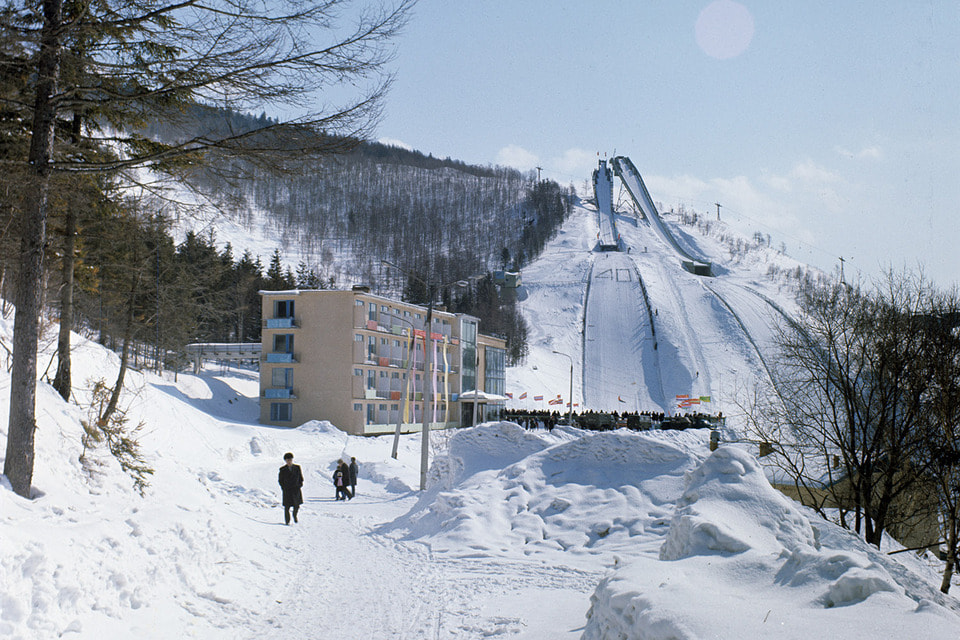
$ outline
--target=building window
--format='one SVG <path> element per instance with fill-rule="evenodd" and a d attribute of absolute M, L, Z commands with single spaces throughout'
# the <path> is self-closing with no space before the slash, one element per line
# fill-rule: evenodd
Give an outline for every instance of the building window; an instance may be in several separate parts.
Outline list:
<path fill-rule="evenodd" d="M 294 338 L 294 334 L 274 334 L 273 352 L 277 353 L 293 353 Z"/>
<path fill-rule="evenodd" d="M 355 368 L 354 371 L 354 375 L 357 376 L 362 376 L 363 374 L 363 370 L 359 368 Z"/>
<path fill-rule="evenodd" d="M 369 305 L 368 320 L 376 320 L 377 310 L 377 306 L 375 302 L 370 302 Z"/>
<path fill-rule="evenodd" d="M 375 389 L 376 385 L 376 372 L 373 370 L 368 370 L 367 375 L 367 389 Z"/>
<path fill-rule="evenodd" d="M 363 340 L 363 336 L 362 335 L 358 333 L 359 334 L 355 334 L 355 341 L 360 342 L 364 341 Z"/>
<path fill-rule="evenodd" d="M 385 305 L 381 305 L 380 310 L 383 313 L 389 313 L 389 308 Z"/>
<path fill-rule="evenodd" d="M 288 422 L 292 420 L 292 403 L 270 403 L 270 418 L 272 422 Z"/>
<path fill-rule="evenodd" d="M 505 350 L 491 347 L 486 347 L 484 354 L 485 358 L 484 379 L 484 392 L 493 394 L 500 395 L 505 395 Z"/>
<path fill-rule="evenodd" d="M 376 420 L 376 415 L 375 404 L 371 403 L 367 405 L 367 421 L 366 419 L 367 424 L 374 424 Z"/>
<path fill-rule="evenodd" d="M 368 336 L 368 357 L 373 359 L 376 355 L 376 336 Z"/>
<path fill-rule="evenodd" d="M 272 371 L 271 383 L 273 387 L 280 388 L 293 388 L 293 368 L 275 367 Z"/>
<path fill-rule="evenodd" d="M 461 389 L 463 392 L 475 390 L 477 387 L 477 324 L 471 321 L 464 321 L 461 326 Z"/>
<path fill-rule="evenodd" d="M 294 318 L 294 300 L 276 300 L 274 303 L 274 318 Z"/>
<path fill-rule="evenodd" d="M 358 299 L 358 300 L 355 301 L 355 305 L 359 307 L 363 307 L 364 306 L 364 302 L 363 301 Z"/>
<path fill-rule="evenodd" d="M 354 403 L 353 408 L 354 412 L 358 412 L 362 411 L 363 405 L 360 403 Z"/>

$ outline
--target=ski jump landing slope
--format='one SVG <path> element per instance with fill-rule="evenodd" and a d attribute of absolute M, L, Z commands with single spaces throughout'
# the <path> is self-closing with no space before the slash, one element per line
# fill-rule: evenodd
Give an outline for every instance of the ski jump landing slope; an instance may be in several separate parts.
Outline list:
<path fill-rule="evenodd" d="M 620 177 L 635 204 L 658 234 L 684 261 L 684 267 L 695 274 L 702 275 L 712 275 L 710 262 L 699 256 L 696 256 L 680 245 L 664 224 L 653 202 L 637 169 L 628 157 L 618 156 L 612 159 L 611 163 L 615 174 Z"/>
<path fill-rule="evenodd" d="M 619 250 L 618 234 L 613 211 L 613 178 L 610 170 L 607 166 L 606 160 L 600 160 L 598 168 L 593 172 L 593 184 L 598 209 L 599 227 L 599 249 L 604 250 Z"/>
<path fill-rule="evenodd" d="M 585 314 L 583 357 L 583 395 L 585 407 L 636 411 L 649 410 L 665 406 L 657 354 L 648 307 L 644 303 L 642 287 L 636 266 L 629 256 L 620 252 L 598 253 L 591 269 Z"/>

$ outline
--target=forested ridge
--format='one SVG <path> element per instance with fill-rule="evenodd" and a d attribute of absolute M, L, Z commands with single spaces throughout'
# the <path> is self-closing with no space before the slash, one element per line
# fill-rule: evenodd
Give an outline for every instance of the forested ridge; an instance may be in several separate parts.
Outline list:
<path fill-rule="evenodd" d="M 107 175 L 88 180 L 85 201 L 71 203 L 66 184 L 62 205 L 77 207 L 79 232 L 75 251 L 73 328 L 120 350 L 128 337 L 135 359 L 143 355 L 156 367 L 184 367 L 183 346 L 191 342 L 236 342 L 260 340 L 260 289 L 348 287 L 357 281 L 375 285 L 380 292 L 425 305 L 425 288 L 415 286 L 418 279 L 441 287 L 437 299 L 451 310 L 480 316 L 482 331 L 507 337 L 509 357 L 518 362 L 526 353 L 526 328 L 511 295 L 492 284 L 491 271 L 519 269 L 540 251 L 569 213 L 574 191 L 510 168 L 476 166 L 377 143 L 354 141 L 352 150 L 322 159 L 284 160 L 282 166 L 250 162 L 214 152 L 208 161 L 181 174 L 191 190 L 201 192 L 220 203 L 218 215 L 231 217 L 245 226 L 269 225 L 281 232 L 282 244 L 268 257 L 218 241 L 215 232 L 177 234 L 169 202 L 120 190 Z M 205 107 L 190 119 L 194 126 L 224 127 L 237 132 L 270 120 Z M 54 259 L 46 261 L 46 304 L 55 313 L 56 292 L 63 286 L 62 255 L 54 241 Z M 173 144 L 182 136 L 197 134 L 176 123 L 160 121 L 144 126 L 143 133 Z M 282 250 L 294 245 L 302 257 L 295 265 L 283 264 Z M 54 215 L 50 229 L 55 235 L 62 232 L 62 216 Z M 7 277 L 16 265 L 3 256 L 2 273 Z M 470 284 L 452 291 L 439 286 L 464 280 Z M 387 261 L 400 268 L 383 267 Z"/>

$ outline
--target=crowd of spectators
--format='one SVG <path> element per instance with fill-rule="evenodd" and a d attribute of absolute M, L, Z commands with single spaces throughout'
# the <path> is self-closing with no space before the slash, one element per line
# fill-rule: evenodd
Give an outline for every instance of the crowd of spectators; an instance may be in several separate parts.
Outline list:
<path fill-rule="evenodd" d="M 572 412 L 573 425 L 583 429 L 599 431 L 626 428 L 633 430 L 668 429 L 680 430 L 691 428 L 714 428 L 723 422 L 722 412 L 715 415 L 697 412 L 668 416 L 661 412 L 601 412 L 590 410 L 582 412 Z M 550 430 L 558 424 L 567 424 L 568 412 L 540 410 L 523 410 L 503 409 L 500 419 L 513 422 L 527 429 L 541 428 Z"/>

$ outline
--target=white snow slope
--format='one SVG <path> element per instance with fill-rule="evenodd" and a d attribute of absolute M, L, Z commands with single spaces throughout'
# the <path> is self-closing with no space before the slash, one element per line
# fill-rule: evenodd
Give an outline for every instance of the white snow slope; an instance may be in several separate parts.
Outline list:
<path fill-rule="evenodd" d="M 750 454 L 726 447 L 708 457 L 707 432 L 584 432 L 568 428 L 529 432 L 507 422 L 437 435 L 430 490 L 416 493 L 419 437 L 403 437 L 398 462 L 389 457 L 391 438 L 351 438 L 324 422 L 283 430 L 254 424 L 257 387 L 252 373 L 219 371 L 171 378 L 132 373 L 128 416 L 146 423 L 141 443 L 156 472 L 144 498 L 103 451 L 101 468 L 91 475 L 79 465 L 81 409 L 63 403 L 48 385 L 41 382 L 35 500 L 20 499 L 5 484 L 0 493 L 0 634 L 6 638 L 666 638 L 748 638 L 775 628 L 776 637 L 830 637 L 839 628 L 847 638 L 884 638 L 949 637 L 960 625 L 956 600 L 938 594 L 934 570 L 905 553 L 900 565 L 772 491 Z M 275 475 L 289 449 L 307 476 L 299 524 L 283 526 Z M 335 503 L 329 478 L 336 458 L 356 455 L 361 467 L 357 498 Z M 78 339 L 76 370 L 89 378 L 115 373 L 116 358 L 97 346 Z"/>
<path fill-rule="evenodd" d="M 155 473 L 143 498 L 105 450 L 87 452 L 94 464 L 80 464 L 82 427 L 93 379 L 114 380 L 118 363 L 115 355 L 75 335 L 75 403 L 64 403 L 45 381 L 39 382 L 36 468 L 32 501 L 16 496 L 0 475 L 0 638 L 178 638 L 627 639 L 672 638 L 960 638 L 960 602 L 938 592 L 937 563 L 908 553 L 891 556 L 870 547 L 772 490 L 751 453 L 731 445 L 709 453 L 706 432 L 584 432 L 569 428 L 527 432 L 508 422 L 434 435 L 429 489 L 418 493 L 419 435 L 403 436 L 397 461 L 390 457 L 391 438 L 351 438 L 324 421 L 287 429 L 258 425 L 256 373 L 210 366 L 198 376 L 131 372 L 122 403 L 131 424 L 144 423 L 139 442 Z M 786 309 L 790 305 L 761 274 L 763 256 L 754 264 L 723 264 L 721 241 L 698 237 L 699 249 L 726 269 L 726 278 L 711 281 L 727 302 L 720 305 L 703 280 L 681 273 L 639 223 L 617 222 L 656 310 L 659 366 L 647 375 L 632 403 L 667 401 L 677 392 L 728 394 L 764 371 L 756 346 L 764 340 L 765 296 Z M 581 332 L 596 230 L 596 213 L 580 207 L 538 262 L 525 270 L 522 306 L 531 324 L 532 354 L 525 366 L 508 371 L 510 388 L 567 394 L 569 363 L 553 349 L 574 355 L 577 388 L 582 390 Z M 284 526 L 276 479 L 284 451 L 294 452 L 306 478 L 300 523 Z M 330 478 L 336 459 L 353 455 L 361 463 L 357 497 L 335 503 Z M 6 446 L 9 375 L 0 367 L 0 444 Z M 13 318 L 0 319 L 0 340 L 10 345 Z M 43 341 L 40 363 L 50 361 L 55 341 Z M 663 399 L 651 392 L 657 373 L 663 381 Z"/>

